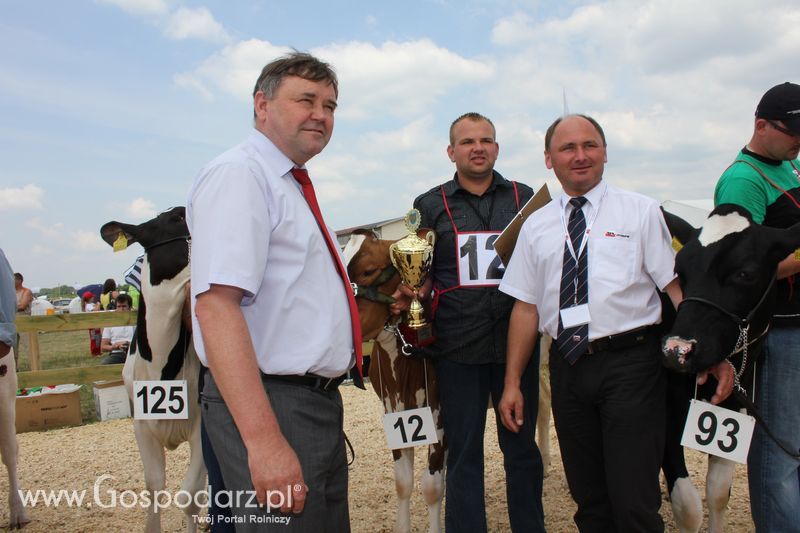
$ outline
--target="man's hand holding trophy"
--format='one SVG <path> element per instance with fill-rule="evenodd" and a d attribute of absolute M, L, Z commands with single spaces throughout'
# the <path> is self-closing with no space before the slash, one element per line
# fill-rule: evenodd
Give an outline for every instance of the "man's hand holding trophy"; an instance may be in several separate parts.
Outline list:
<path fill-rule="evenodd" d="M 434 231 L 427 231 L 422 239 L 418 234 L 421 215 L 417 209 L 412 209 L 406 214 L 405 223 L 408 235 L 390 246 L 390 258 L 401 277 L 401 283 L 393 296 L 397 301 L 392 306 L 392 312 L 396 314 L 408 309 L 405 320 L 398 326 L 405 340 L 414 347 L 423 347 L 430 344 L 434 341 L 431 324 L 426 321 L 422 304 L 419 298 L 425 298 L 430 294 L 431 282 L 428 278 L 432 263 L 435 237 Z"/>

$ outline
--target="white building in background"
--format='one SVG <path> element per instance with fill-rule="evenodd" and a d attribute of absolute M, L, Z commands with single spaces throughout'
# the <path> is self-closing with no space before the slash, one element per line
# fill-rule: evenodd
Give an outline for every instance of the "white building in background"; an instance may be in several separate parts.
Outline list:
<path fill-rule="evenodd" d="M 351 235 L 357 230 L 371 230 L 376 234 L 379 239 L 390 240 L 396 240 L 404 237 L 408 234 L 404 222 L 404 217 L 398 217 L 382 221 L 363 225 L 344 229 L 336 231 L 337 241 L 341 248 L 347 243 Z"/>

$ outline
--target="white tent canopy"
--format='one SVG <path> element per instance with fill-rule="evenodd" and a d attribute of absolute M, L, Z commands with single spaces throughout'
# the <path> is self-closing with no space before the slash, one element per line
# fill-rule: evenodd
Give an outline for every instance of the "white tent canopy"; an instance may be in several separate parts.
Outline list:
<path fill-rule="evenodd" d="M 709 199 L 701 199 L 697 200 L 667 200 L 662 203 L 662 208 L 670 213 L 682 218 L 691 225 L 697 228 L 702 226 L 713 208 L 713 200 Z"/>

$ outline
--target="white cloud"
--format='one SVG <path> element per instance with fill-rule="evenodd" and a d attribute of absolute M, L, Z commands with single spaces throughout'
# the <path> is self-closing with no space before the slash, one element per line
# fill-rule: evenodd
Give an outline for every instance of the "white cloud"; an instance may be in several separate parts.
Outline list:
<path fill-rule="evenodd" d="M 135 15 L 164 15 L 168 10 L 168 4 L 163 0 L 96 0 L 96 3 L 116 6 L 126 12 Z"/>
<path fill-rule="evenodd" d="M 195 91 L 207 102 L 210 102 L 214 101 L 214 94 L 203 83 L 200 79 L 191 74 L 181 73 L 173 75 L 173 81 L 177 87 L 183 88 Z"/>
<path fill-rule="evenodd" d="M 51 256 L 56 252 L 50 247 L 45 246 L 38 244 L 34 244 L 31 248 L 31 254 L 35 256 Z"/>
<path fill-rule="evenodd" d="M 42 209 L 42 198 L 45 192 L 40 186 L 29 184 L 21 188 L 0 188 L 0 212 L 4 211 L 28 209 Z"/>
<path fill-rule="evenodd" d="M 400 42 L 388 41 L 379 46 L 363 42 L 338 43 L 311 51 L 336 66 L 340 81 L 340 107 L 337 112 L 338 116 L 354 119 L 367 119 L 376 114 L 390 114 L 397 117 L 408 117 L 428 111 L 444 95 L 458 87 L 478 86 L 490 80 L 494 73 L 494 65 L 489 61 L 481 59 L 469 59 L 440 46 L 427 38 L 413 41 Z"/>
<path fill-rule="evenodd" d="M 197 39 L 215 42 L 225 42 L 231 39 L 222 25 L 216 21 L 210 11 L 205 6 L 193 9 L 181 7 L 169 15 L 164 28 L 164 34 L 168 37 L 176 40 Z"/>
<path fill-rule="evenodd" d="M 314 55 L 334 65 L 340 82 L 340 97 L 337 117 L 362 120 L 387 113 L 403 118 L 428 111 L 442 97 L 456 87 L 482 84 L 491 79 L 494 73 L 494 65 L 488 60 L 465 58 L 426 39 L 402 42 L 388 41 L 379 46 L 364 42 L 337 43 L 311 50 Z M 207 99 L 214 88 L 243 101 L 250 101 L 254 83 L 264 64 L 290 50 L 257 38 L 238 42 L 209 57 L 194 71 L 177 74 L 173 80 L 181 86 L 194 88 Z"/>
<path fill-rule="evenodd" d="M 152 218 L 156 215 L 156 207 L 154 202 L 140 197 L 134 199 L 125 209 L 128 215 L 134 219 L 145 220 Z"/>
<path fill-rule="evenodd" d="M 80 251 L 96 251 L 105 250 L 109 247 L 102 239 L 98 232 L 80 230 L 72 233 L 72 241 L 75 248 Z"/>
<path fill-rule="evenodd" d="M 182 86 L 194 88 L 207 99 L 213 92 L 212 88 L 223 92 L 243 101 L 252 101 L 252 89 L 261 70 L 268 61 L 289 51 L 289 47 L 279 47 L 258 39 L 248 39 L 225 47 L 205 60 L 198 68 L 191 72 L 175 74 L 174 80 Z"/>
<path fill-rule="evenodd" d="M 164 0 L 95 0 L 99 3 L 115 6 L 132 15 L 142 17 L 147 17 L 150 23 L 161 28 L 163 35 L 174 40 L 196 39 L 205 41 L 222 43 L 230 41 L 230 37 L 224 26 L 217 21 L 209 9 L 205 7 L 190 8 L 186 7 L 179 7 L 171 12 L 168 3 Z"/>
<path fill-rule="evenodd" d="M 47 225 L 38 218 L 34 218 L 26 221 L 24 226 L 39 231 L 43 237 L 48 238 L 58 237 L 63 234 L 64 224 L 60 222 L 51 225 Z"/>

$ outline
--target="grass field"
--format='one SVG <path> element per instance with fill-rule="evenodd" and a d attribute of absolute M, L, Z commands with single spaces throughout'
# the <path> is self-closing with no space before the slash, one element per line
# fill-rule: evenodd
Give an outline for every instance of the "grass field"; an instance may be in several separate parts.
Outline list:
<path fill-rule="evenodd" d="M 55 332 L 42 332 L 38 334 L 41 370 L 95 366 L 100 365 L 101 357 L 95 357 L 91 355 L 88 331 Z M 91 383 L 84 384 L 80 391 L 81 407 L 82 418 L 84 423 L 96 421 L 93 392 Z M 19 372 L 26 372 L 30 370 L 28 333 L 21 334 L 19 350 Z M 60 383 L 49 383 L 54 386 Z"/>

